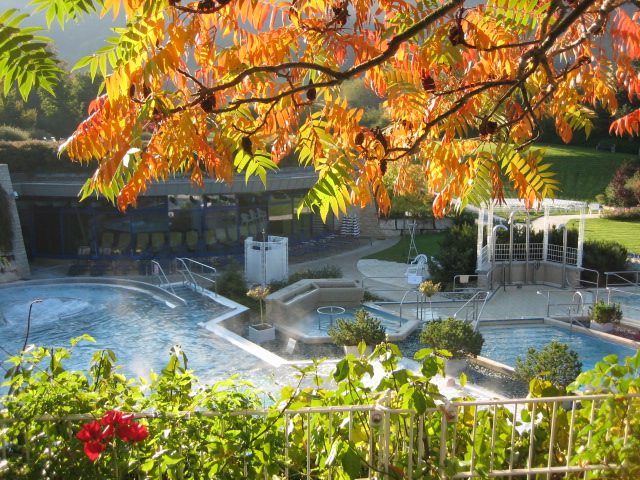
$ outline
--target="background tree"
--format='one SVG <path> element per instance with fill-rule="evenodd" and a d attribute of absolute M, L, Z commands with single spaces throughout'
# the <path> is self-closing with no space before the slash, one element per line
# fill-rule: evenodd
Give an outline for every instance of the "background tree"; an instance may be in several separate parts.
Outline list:
<path fill-rule="evenodd" d="M 397 163 L 399 178 L 409 166 L 418 163 L 423 169 L 422 183 L 436 195 L 434 211 L 441 215 L 450 205 L 504 197 L 504 181 L 529 205 L 542 197 L 552 196 L 556 186 L 540 151 L 528 147 L 539 137 L 541 120 L 553 117 L 556 130 L 565 142 L 571 141 L 574 129 L 592 130 L 593 106 L 599 104 L 613 115 L 617 108 L 617 87 L 624 87 L 632 99 L 638 96 L 640 84 L 632 63 L 640 57 L 640 30 L 637 11 L 631 17 L 624 8 L 636 5 L 632 0 L 577 0 L 570 3 L 488 1 L 473 5 L 461 0 L 415 2 L 383 0 L 374 5 L 362 0 L 343 0 L 332 3 L 309 0 L 284 1 L 252 0 L 130 0 L 62 2 L 55 0 L 35 0 L 31 2 L 62 23 L 98 9 L 101 15 L 124 13 L 127 22 L 108 47 L 79 63 L 104 76 L 106 93 L 92 104 L 89 117 L 64 146 L 71 158 L 83 162 L 96 159 L 100 165 L 85 187 L 84 195 L 99 191 L 125 208 L 154 180 L 178 171 L 188 174 L 197 186 L 205 175 L 231 182 L 234 171 L 264 177 L 292 150 L 302 165 L 313 165 L 320 175 L 304 201 L 323 215 L 375 200 L 383 213 L 389 210 L 390 198 L 382 180 L 389 163 Z M 363 109 L 349 108 L 338 86 L 358 77 L 381 98 L 389 124 L 378 128 L 362 128 Z M 640 111 L 636 110 L 613 123 L 612 132 L 635 134 L 640 126 Z M 142 144 L 143 130 L 153 131 L 149 144 Z M 612 49 L 601 48 L 600 37 L 606 37 Z M 402 186 L 412 191 L 411 181 Z"/>

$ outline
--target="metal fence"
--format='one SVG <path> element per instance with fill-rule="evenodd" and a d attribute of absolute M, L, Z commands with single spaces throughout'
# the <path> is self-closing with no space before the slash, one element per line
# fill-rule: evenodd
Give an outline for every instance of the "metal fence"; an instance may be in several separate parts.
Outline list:
<path fill-rule="evenodd" d="M 552 262 L 559 263 L 563 262 L 564 249 L 562 245 L 549 244 L 547 248 L 547 256 L 546 260 Z M 529 246 L 529 261 L 544 260 L 544 245 L 541 243 L 531 243 Z M 495 260 L 501 262 L 509 261 L 510 256 L 510 249 L 509 244 L 496 244 L 495 249 Z M 515 261 L 525 261 L 527 257 L 526 244 L 519 243 L 512 246 L 512 259 Z M 571 247 L 566 247 L 566 261 L 568 265 L 577 265 L 578 249 Z M 483 249 L 483 262 L 488 261 L 488 248 L 486 252 Z"/>
<path fill-rule="evenodd" d="M 261 410 L 226 412 L 195 412 L 173 415 L 172 429 L 180 430 L 182 421 L 189 426 L 183 430 L 193 437 L 183 441 L 186 448 L 200 448 L 198 456 L 215 455 L 210 444 L 197 445 L 202 432 L 228 438 L 234 432 L 238 439 L 236 462 L 243 463 L 243 473 L 251 478 L 321 479 L 344 478 L 345 456 L 360 471 L 358 478 L 385 479 L 452 479 L 500 477 L 513 479 L 564 478 L 567 473 L 578 474 L 583 478 L 600 478 L 603 471 L 616 473 L 620 467 L 610 451 L 599 458 L 595 453 L 587 461 L 581 456 L 603 438 L 618 451 L 624 451 L 638 434 L 638 412 L 640 393 L 501 400 L 441 402 L 419 414 L 412 408 L 394 408 L 391 395 L 368 406 L 336 406 L 278 410 Z M 3 418 L 0 414 L 0 478 L 9 478 L 13 462 L 28 462 L 39 457 L 37 449 L 46 449 L 49 465 L 54 462 L 57 449 L 66 442 L 67 454 L 81 423 L 94 419 L 91 415 L 69 415 L 63 418 L 47 416 L 25 419 Z M 252 421 L 268 426 L 269 435 L 255 445 L 241 445 L 241 430 Z M 140 413 L 135 418 L 144 418 L 152 432 L 155 422 L 170 416 Z M 161 436 L 156 438 L 155 455 L 162 455 L 164 446 Z M 187 478 L 177 467 L 173 478 Z M 25 430 L 18 435 L 12 425 L 18 425 Z M 26 438 L 32 438 L 39 444 L 25 444 Z M 247 450 L 257 446 L 264 454 Z M 270 469 L 264 466 L 265 462 L 274 462 Z M 254 466 L 257 461 L 263 462 L 260 469 Z M 183 453 L 175 462 L 188 456 Z M 343 461 L 337 461 L 342 450 Z M 164 436 L 176 435 L 173 430 Z M 602 421 L 599 429 L 592 427 Z"/>

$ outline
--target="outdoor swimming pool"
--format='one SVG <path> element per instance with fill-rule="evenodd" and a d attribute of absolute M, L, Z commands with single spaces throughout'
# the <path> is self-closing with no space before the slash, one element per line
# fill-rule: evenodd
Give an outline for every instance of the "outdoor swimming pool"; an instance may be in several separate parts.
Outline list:
<path fill-rule="evenodd" d="M 29 303 L 35 299 L 45 299 L 42 303 L 34 303 L 29 344 L 48 347 L 69 347 L 69 340 L 84 334 L 92 336 L 97 343 L 81 342 L 74 349 L 72 369 L 87 369 L 93 352 L 105 348 L 114 349 L 123 373 L 131 377 L 147 377 L 151 369 L 157 372 L 168 363 L 170 349 L 175 345 L 180 345 L 187 355 L 189 368 L 194 370 L 202 381 L 210 383 L 236 373 L 260 386 L 271 386 L 270 367 L 256 357 L 197 325 L 230 309 L 210 299 L 204 299 L 189 305 L 172 308 L 163 300 L 142 291 L 115 285 L 71 284 L 26 286 L 22 284 L 11 288 L 0 288 L 0 361 L 20 350 L 24 343 Z M 7 368 L 0 362 L 1 370 Z"/>
<path fill-rule="evenodd" d="M 591 369 L 607 355 L 616 354 L 620 360 L 637 352 L 633 349 L 605 341 L 562 328 L 544 324 L 515 325 L 511 324 L 507 326 L 481 326 L 480 330 L 484 337 L 485 341 L 481 355 L 490 359 L 513 367 L 519 354 L 524 360 L 528 346 L 538 350 L 542 348 L 553 340 L 568 344 L 570 348 L 577 352 L 580 360 L 583 364 L 583 371 Z"/>

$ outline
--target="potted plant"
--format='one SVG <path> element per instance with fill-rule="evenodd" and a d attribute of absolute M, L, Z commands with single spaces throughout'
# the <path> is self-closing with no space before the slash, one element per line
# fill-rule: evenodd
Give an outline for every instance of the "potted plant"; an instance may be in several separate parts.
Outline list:
<path fill-rule="evenodd" d="M 386 330 L 379 319 L 371 315 L 364 309 L 359 309 L 355 314 L 354 319 L 341 318 L 337 319 L 333 325 L 328 329 L 328 333 L 335 345 L 344 347 L 346 354 L 351 353 L 359 353 L 358 346 L 361 342 L 365 343 L 367 347 L 364 353 L 370 353 L 374 347 L 385 340 L 386 336 Z"/>
<path fill-rule="evenodd" d="M 428 299 L 430 306 L 431 320 L 433 320 L 433 314 L 431 298 L 433 296 L 439 292 L 441 287 L 441 283 L 435 283 L 428 280 L 421 283 L 418 287 L 418 291 L 424 296 Z"/>
<path fill-rule="evenodd" d="M 590 320 L 590 328 L 594 330 L 605 332 L 609 332 L 613 329 L 614 325 L 620 322 L 622 318 L 622 310 L 619 303 L 609 304 L 605 304 L 603 299 L 595 303 L 590 307 L 588 316 Z"/>
<path fill-rule="evenodd" d="M 260 323 L 249 325 L 249 340 L 255 343 L 262 343 L 275 340 L 275 330 L 274 326 L 264 321 L 263 314 L 263 301 L 270 293 L 269 287 L 265 286 L 257 286 L 247 292 L 247 296 L 259 302 L 260 308 Z"/>
<path fill-rule="evenodd" d="M 440 319 L 428 323 L 422 331 L 420 335 L 420 341 L 426 344 L 430 347 L 436 349 L 435 354 L 445 359 L 445 373 L 449 376 L 457 376 L 465 367 L 468 358 L 474 358 L 480 354 L 484 342 L 484 338 L 480 332 L 474 330 L 473 326 L 461 320 L 451 317 L 444 320 Z M 441 350 L 446 350 L 452 355 L 448 356 L 441 352 Z"/>

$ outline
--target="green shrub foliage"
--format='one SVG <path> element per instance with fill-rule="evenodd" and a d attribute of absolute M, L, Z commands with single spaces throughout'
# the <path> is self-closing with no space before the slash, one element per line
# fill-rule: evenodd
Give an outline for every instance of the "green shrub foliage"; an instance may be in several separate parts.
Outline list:
<path fill-rule="evenodd" d="M 452 358 L 457 359 L 461 359 L 478 356 L 481 352 L 485 340 L 479 331 L 475 331 L 472 325 L 461 320 L 450 317 L 444 320 L 441 319 L 429 322 L 425 327 L 420 334 L 420 341 L 432 348 L 440 350 L 446 350 L 451 353 Z"/>
<path fill-rule="evenodd" d="M 334 324 L 328 329 L 328 333 L 336 346 L 355 346 L 363 342 L 368 345 L 375 346 L 384 341 L 386 336 L 386 330 L 379 319 L 373 316 L 363 308 L 356 311 L 353 319 L 343 318 L 337 319 Z"/>
<path fill-rule="evenodd" d="M 555 385 L 565 387 L 575 380 L 581 372 L 582 364 L 578 359 L 578 354 L 574 350 L 569 349 L 568 345 L 557 341 L 552 341 L 540 350 L 531 347 L 527 349 L 526 358 L 524 359 L 520 356 L 517 357 L 515 367 L 515 376 L 528 382 L 537 377 L 542 377 Z"/>
<path fill-rule="evenodd" d="M 88 164 L 83 164 L 76 162 L 71 162 L 66 154 L 58 155 L 58 142 L 46 142 L 38 140 L 26 140 L 28 141 L 13 142 L 0 141 L 0 158 L 2 158 L 2 162 L 7 164 L 11 173 L 24 173 L 28 174 L 39 173 L 80 173 L 89 176 L 96 165 L 92 163 Z"/>
<path fill-rule="evenodd" d="M 605 304 L 604 300 L 600 300 L 592 305 L 589 310 L 589 318 L 590 320 L 600 324 L 613 323 L 618 323 L 622 320 L 623 312 L 619 303 L 609 304 Z"/>
<path fill-rule="evenodd" d="M 438 253 L 428 260 L 428 266 L 431 280 L 437 283 L 443 283 L 452 282 L 455 276 L 461 274 L 475 274 L 477 254 L 476 250 L 477 236 L 477 228 L 474 224 L 462 223 L 463 224 L 455 225 L 445 231 L 445 235 L 439 244 L 441 248 Z"/>
<path fill-rule="evenodd" d="M 554 408 L 541 397 L 559 393 L 548 381 L 535 379 L 531 383 L 531 396 L 542 403 L 529 403 L 516 410 L 500 406 L 481 408 L 455 403 L 445 405 L 432 377 L 443 372 L 443 364 L 431 349 L 423 349 L 414 356 L 420 365 L 414 372 L 400 367 L 400 350 L 393 344 L 381 343 L 370 358 L 350 356 L 338 362 L 329 375 L 331 383 L 326 385 L 319 360 L 299 370 L 299 384 L 286 387 L 263 408 L 259 391 L 235 376 L 206 386 L 188 368 L 186 355 L 177 347 L 172 350 L 166 368 L 144 380 L 127 379 L 117 368 L 117 360 L 110 350 L 96 352 L 87 370 L 67 371 L 66 362 L 81 339 L 75 339 L 70 349 L 35 347 L 7 362 L 10 394 L 0 397 L 0 427 L 2 434 L 1 479 L 21 480 L 34 479 L 114 480 L 129 479 L 236 480 L 242 478 L 340 479 L 375 478 L 449 479 L 475 465 L 475 476 L 484 478 L 489 467 L 500 470 L 565 466 L 568 452 L 572 451 L 572 465 L 588 465 L 595 469 L 587 478 L 633 480 L 640 476 L 640 399 L 620 396 L 640 390 L 640 353 L 620 364 L 615 356 L 606 357 L 593 371 L 581 374 L 569 390 L 588 384 L 597 390 L 616 391 L 603 401 L 581 396 L 569 411 L 561 403 Z M 125 419 L 126 428 L 114 434 L 97 421 Z M 90 440 L 104 447 L 92 461 L 85 450 Z M 307 407 L 334 407 L 329 414 L 307 414 Z M 409 437 L 424 431 L 423 442 L 410 444 Z M 237 416 L 236 411 L 255 411 Z M 356 406 L 351 412 L 344 405 Z M 126 430 L 138 425 L 139 431 Z"/>
<path fill-rule="evenodd" d="M 11 142 L 16 141 L 25 141 L 29 139 L 29 133 L 26 131 L 16 127 L 5 125 L 0 125 L 0 141 L 7 141 Z"/>

